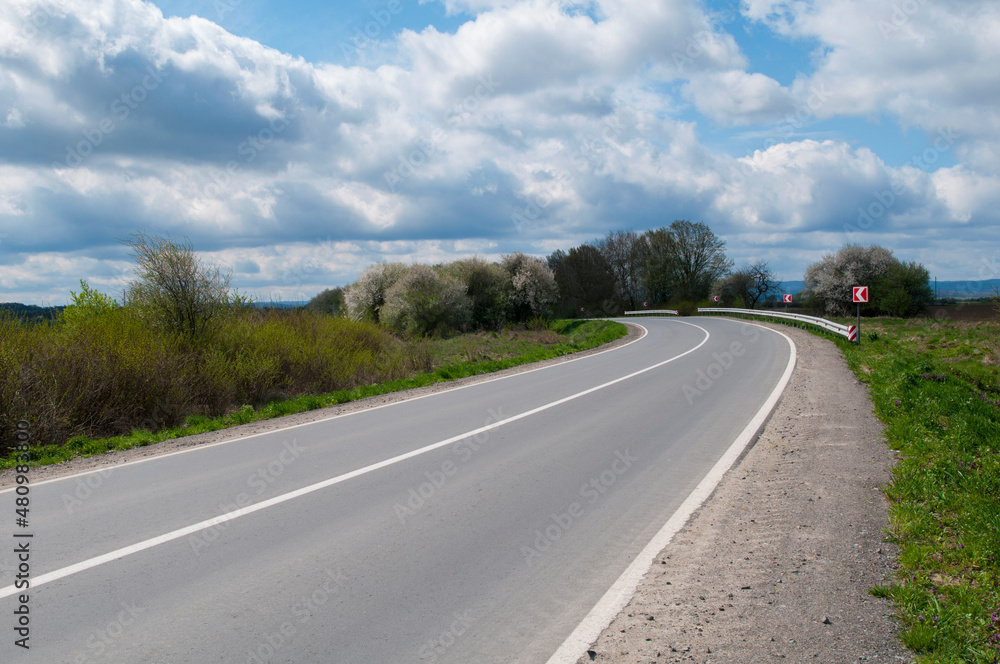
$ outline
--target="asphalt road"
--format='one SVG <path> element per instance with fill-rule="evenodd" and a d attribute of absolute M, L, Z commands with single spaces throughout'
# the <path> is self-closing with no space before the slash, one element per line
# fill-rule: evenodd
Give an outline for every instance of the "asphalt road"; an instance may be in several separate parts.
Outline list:
<path fill-rule="evenodd" d="M 7 551 L 23 542 L 12 534 L 30 532 L 30 649 L 17 648 L 14 611 L 21 605 L 10 568 L 0 570 L 0 659 L 5 662 L 289 662 L 360 663 L 429 662 L 546 662 L 744 430 L 785 373 L 792 352 L 787 338 L 763 328 L 721 319 L 642 319 L 649 334 L 626 346 L 566 363 L 348 415 L 33 486 L 29 529 L 15 528 L 15 494 L 0 491 L 0 536 Z"/>

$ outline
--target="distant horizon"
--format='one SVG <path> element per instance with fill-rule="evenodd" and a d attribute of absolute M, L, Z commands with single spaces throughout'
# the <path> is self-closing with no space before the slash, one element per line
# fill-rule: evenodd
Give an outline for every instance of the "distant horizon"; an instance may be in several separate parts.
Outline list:
<path fill-rule="evenodd" d="M 1000 288 L 1000 278 L 988 280 L 973 280 L 969 281 L 957 280 L 937 280 L 939 292 L 966 294 L 979 297 L 992 295 L 989 285 L 991 284 Z M 313 298 L 301 300 L 254 300 L 253 305 L 258 307 L 275 306 L 281 307 L 304 306 Z M 782 281 L 782 293 L 798 294 L 804 287 L 804 281 Z M 0 306 L 7 305 L 18 305 L 39 307 L 45 309 L 66 307 L 66 304 L 51 305 L 14 301 L 0 301 Z M 978 285 L 982 286 L 984 290 L 972 290 L 967 287 Z M 928 283 L 933 289 L 934 283 L 932 278 Z M 949 295 L 939 295 L 944 298 L 953 297 Z M 316 296 L 325 288 L 312 295 Z M 329 288 L 335 288 L 344 286 L 330 286 Z"/>

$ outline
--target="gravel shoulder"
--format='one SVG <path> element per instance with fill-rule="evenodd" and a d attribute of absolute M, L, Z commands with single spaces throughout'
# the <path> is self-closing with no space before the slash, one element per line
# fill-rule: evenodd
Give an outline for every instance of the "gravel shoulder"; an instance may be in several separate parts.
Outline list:
<path fill-rule="evenodd" d="M 870 588 L 892 578 L 897 550 L 884 541 L 888 505 L 880 487 L 889 481 L 895 455 L 886 445 L 866 387 L 853 376 L 833 342 L 792 327 L 764 324 L 788 334 L 798 346 L 798 360 L 791 382 L 760 437 L 678 535 L 657 557 L 632 599 L 579 661 L 621 664 L 684 662 L 744 664 L 785 661 L 842 664 L 853 662 L 913 662 L 913 656 L 899 643 L 890 603 L 867 593 Z"/>
<path fill-rule="evenodd" d="M 432 384 L 428 386 L 371 397 L 329 407 L 233 427 L 221 430 L 188 436 L 133 449 L 74 459 L 58 464 L 31 467 L 31 478 L 33 483 L 112 467 L 143 459 L 181 451 L 194 447 L 218 443 L 250 435 L 277 430 L 330 418 L 365 409 L 389 404 L 491 380 L 577 359 L 616 348 L 636 340 L 645 334 L 642 328 L 625 322 L 628 331 L 627 335 L 602 346 L 539 362 L 522 365 L 501 371 Z M 0 470 L 0 490 L 15 486 L 13 469 Z"/>

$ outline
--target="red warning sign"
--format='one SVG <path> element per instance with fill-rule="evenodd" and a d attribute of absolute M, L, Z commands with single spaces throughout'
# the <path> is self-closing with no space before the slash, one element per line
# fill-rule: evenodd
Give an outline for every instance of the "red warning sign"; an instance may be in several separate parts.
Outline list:
<path fill-rule="evenodd" d="M 792 303 L 793 301 L 793 295 L 791 294 L 784 294 L 783 299 L 784 297 L 784 303 Z"/>
<path fill-rule="evenodd" d="M 869 300 L 869 294 L 867 286 L 854 286 L 853 289 L 853 303 L 867 303 Z"/>

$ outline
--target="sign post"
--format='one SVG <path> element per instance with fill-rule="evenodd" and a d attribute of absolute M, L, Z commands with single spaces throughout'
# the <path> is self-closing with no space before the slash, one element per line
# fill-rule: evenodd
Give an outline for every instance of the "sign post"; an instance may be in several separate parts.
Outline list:
<path fill-rule="evenodd" d="M 793 299 L 793 295 L 791 294 L 784 294 L 783 297 L 783 301 L 785 305 L 785 309 L 787 313 L 788 308 L 788 304 L 792 303 Z"/>
<path fill-rule="evenodd" d="M 860 326 L 860 304 L 869 302 L 869 292 L 867 286 L 855 286 L 853 289 L 853 300 L 857 305 L 857 326 L 856 328 L 858 345 L 860 345 L 861 341 Z"/>

